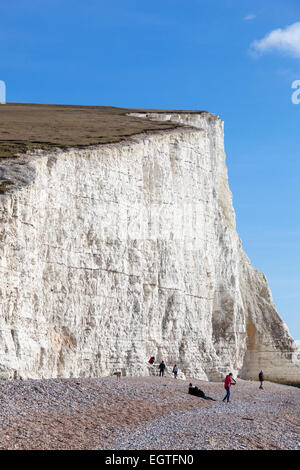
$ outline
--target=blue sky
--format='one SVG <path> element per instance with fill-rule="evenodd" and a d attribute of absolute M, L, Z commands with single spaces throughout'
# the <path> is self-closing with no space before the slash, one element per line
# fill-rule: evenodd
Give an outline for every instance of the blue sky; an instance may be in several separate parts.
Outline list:
<path fill-rule="evenodd" d="M 292 103 L 292 82 L 300 79 L 300 0 L 150 0 L 83 0 L 34 0 L 5 2 L 1 0 L 0 33 L 0 79 L 7 83 L 7 101 L 159 108 L 204 109 L 217 114 L 225 121 L 225 144 L 230 185 L 237 217 L 237 228 L 245 249 L 254 266 L 266 274 L 279 312 L 295 339 L 300 339 L 300 248 L 299 188 L 300 178 L 299 140 L 300 106 Z"/>

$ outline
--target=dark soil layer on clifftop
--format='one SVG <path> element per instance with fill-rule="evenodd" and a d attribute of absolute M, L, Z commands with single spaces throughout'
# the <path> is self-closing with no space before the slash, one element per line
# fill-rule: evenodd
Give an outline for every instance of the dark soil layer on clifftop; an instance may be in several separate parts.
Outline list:
<path fill-rule="evenodd" d="M 37 148 L 45 150 L 55 147 L 63 148 L 74 147 L 85 147 L 91 145 L 118 142 L 138 133 L 177 128 L 179 124 L 151 121 L 126 115 L 131 112 L 169 112 L 165 110 L 145 110 L 110 107 L 91 106 L 54 105 L 36 104 L 9 103 L 0 105 L 0 158 L 14 157 L 17 153 L 23 153 Z M 205 111 L 173 111 L 175 112 L 201 113 Z"/>
<path fill-rule="evenodd" d="M 153 377 L 123 378 L 119 381 L 114 377 L 91 379 L 81 379 L 17 380 L 0 382 L 0 449 L 156 449 L 160 450 L 227 449 L 300 449 L 300 399 L 300 392 L 298 388 L 268 382 L 264 382 L 264 390 L 259 390 L 259 383 L 239 380 L 233 389 L 231 404 L 223 403 L 224 389 L 222 383 L 210 383 L 190 379 L 216 401 L 209 401 L 187 394 L 189 380 Z"/>

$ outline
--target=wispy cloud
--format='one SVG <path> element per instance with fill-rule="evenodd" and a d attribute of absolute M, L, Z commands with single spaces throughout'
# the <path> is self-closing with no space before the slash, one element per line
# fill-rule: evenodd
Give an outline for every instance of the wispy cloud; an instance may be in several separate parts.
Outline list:
<path fill-rule="evenodd" d="M 250 21 L 256 18 L 256 15 L 251 13 L 251 14 L 246 15 L 244 18 L 245 21 Z"/>
<path fill-rule="evenodd" d="M 283 29 L 280 28 L 272 31 L 260 40 L 253 41 L 251 45 L 251 50 L 256 53 L 261 54 L 274 51 L 278 51 L 284 53 L 286 53 L 295 57 L 300 58 L 300 22 L 295 23 Z"/>

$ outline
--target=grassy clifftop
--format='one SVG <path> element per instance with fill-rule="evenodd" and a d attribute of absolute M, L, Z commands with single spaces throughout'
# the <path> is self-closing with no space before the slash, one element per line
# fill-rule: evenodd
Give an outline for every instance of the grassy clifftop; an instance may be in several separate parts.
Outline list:
<path fill-rule="evenodd" d="M 37 148 L 46 150 L 55 147 L 63 148 L 72 147 L 83 147 L 91 145 L 118 142 L 127 138 L 132 135 L 144 132 L 171 129 L 180 125 L 169 122 L 159 122 L 146 120 L 127 115 L 131 112 L 169 112 L 165 110 L 149 110 L 96 106 L 52 105 L 38 104 L 8 103 L 0 106 L 0 158 L 13 157 L 17 155 Z M 179 113 L 201 113 L 204 111 L 175 111 Z"/>

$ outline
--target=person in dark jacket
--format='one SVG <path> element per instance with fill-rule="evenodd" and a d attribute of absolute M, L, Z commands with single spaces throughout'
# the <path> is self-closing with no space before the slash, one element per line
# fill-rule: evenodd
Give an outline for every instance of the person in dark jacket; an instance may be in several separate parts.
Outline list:
<path fill-rule="evenodd" d="M 200 397 L 204 399 L 209 400 L 216 401 L 216 400 L 206 395 L 203 391 L 196 386 L 193 386 L 192 383 L 190 383 L 188 393 L 192 395 Z"/>
<path fill-rule="evenodd" d="M 261 370 L 258 377 L 259 377 L 260 385 L 259 389 L 263 389 L 263 385 L 264 379 L 263 371 Z"/>
<path fill-rule="evenodd" d="M 160 376 L 164 376 L 164 373 L 166 366 L 164 362 L 165 361 L 162 361 L 159 366 L 159 372 L 160 370 L 159 375 Z"/>

